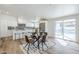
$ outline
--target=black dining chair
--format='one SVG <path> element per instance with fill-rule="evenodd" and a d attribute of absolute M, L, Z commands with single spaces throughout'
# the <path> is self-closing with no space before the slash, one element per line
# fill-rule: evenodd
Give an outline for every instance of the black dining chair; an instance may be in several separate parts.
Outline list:
<path fill-rule="evenodd" d="M 33 34 L 32 32 L 31 38 L 33 39 L 32 41 L 33 45 L 37 40 L 37 37 L 35 31 Z"/>
<path fill-rule="evenodd" d="M 47 33 L 45 31 L 41 39 L 42 49 L 43 50 L 44 50 L 43 48 L 44 44 L 48 49 L 47 43 L 46 45 L 46 41 Z"/>
<path fill-rule="evenodd" d="M 26 48 L 27 45 L 28 47 L 27 53 L 29 50 L 29 48 L 32 42 L 32 40 L 27 37 L 29 36 L 25 36 L 25 38 L 26 44 L 24 48 Z"/>

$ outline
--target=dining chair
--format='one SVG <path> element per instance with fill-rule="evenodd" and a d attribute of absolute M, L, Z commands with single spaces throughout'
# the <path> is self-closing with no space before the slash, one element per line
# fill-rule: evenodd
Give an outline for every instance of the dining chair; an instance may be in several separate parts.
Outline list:
<path fill-rule="evenodd" d="M 32 40 L 33 39 L 29 39 L 28 36 L 25 36 L 25 38 L 26 44 L 24 48 L 26 48 L 27 45 L 28 47 L 27 53 L 29 50 L 29 48 L 31 44 Z"/>
<path fill-rule="evenodd" d="M 46 45 L 46 41 L 47 33 L 45 31 L 44 34 L 41 39 L 42 49 L 43 50 L 44 50 L 43 48 L 44 44 L 48 49 L 47 43 Z"/>

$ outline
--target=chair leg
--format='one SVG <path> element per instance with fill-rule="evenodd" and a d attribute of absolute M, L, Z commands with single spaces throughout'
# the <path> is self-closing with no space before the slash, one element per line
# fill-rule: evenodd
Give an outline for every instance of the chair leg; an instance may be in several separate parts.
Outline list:
<path fill-rule="evenodd" d="M 33 43 L 32 45 L 36 48 L 37 48 Z"/>
<path fill-rule="evenodd" d="M 48 48 L 47 44 L 44 42 L 45 46 Z"/>
<path fill-rule="evenodd" d="M 39 40 L 38 43 L 38 49 L 40 49 L 39 44 Z"/>
<path fill-rule="evenodd" d="M 29 52 L 30 43 L 28 46 L 28 50 Z"/>
<path fill-rule="evenodd" d="M 42 50 L 44 50 L 43 47 L 43 41 L 42 44 Z"/>
<path fill-rule="evenodd" d="M 24 48 L 29 44 L 27 43 Z"/>
<path fill-rule="evenodd" d="M 36 42 L 38 41 L 34 41 L 33 44 Z"/>
<path fill-rule="evenodd" d="M 27 52 L 29 55 L 29 50 L 30 44 L 28 44 L 28 48 Z"/>

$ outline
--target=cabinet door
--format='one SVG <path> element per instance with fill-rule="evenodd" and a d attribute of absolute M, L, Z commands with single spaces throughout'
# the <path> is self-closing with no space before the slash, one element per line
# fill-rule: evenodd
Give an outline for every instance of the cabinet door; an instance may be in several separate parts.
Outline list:
<path fill-rule="evenodd" d="M 0 31 L 1 35 L 0 36 L 3 37 L 7 36 L 7 21 L 3 20 L 0 20 Z"/>

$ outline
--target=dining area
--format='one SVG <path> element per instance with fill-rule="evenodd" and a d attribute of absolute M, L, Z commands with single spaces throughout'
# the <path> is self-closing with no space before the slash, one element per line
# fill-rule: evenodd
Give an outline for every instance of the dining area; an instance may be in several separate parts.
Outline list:
<path fill-rule="evenodd" d="M 27 51 L 27 54 L 30 54 L 30 51 L 37 50 L 38 50 L 41 51 L 39 50 L 43 51 L 45 51 L 43 50 L 48 48 L 47 42 L 46 44 L 47 38 L 46 40 L 47 36 L 47 32 L 43 32 L 37 33 L 38 32 L 33 32 L 29 35 L 24 35 L 25 38 L 24 39 L 25 43 L 23 47 L 24 50 Z M 23 45 L 22 43 L 21 45 Z"/>

